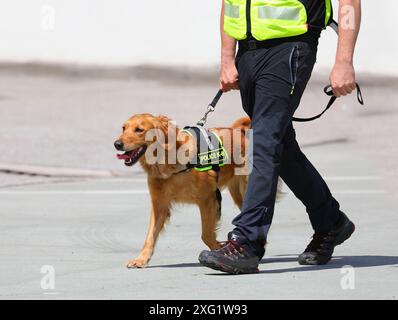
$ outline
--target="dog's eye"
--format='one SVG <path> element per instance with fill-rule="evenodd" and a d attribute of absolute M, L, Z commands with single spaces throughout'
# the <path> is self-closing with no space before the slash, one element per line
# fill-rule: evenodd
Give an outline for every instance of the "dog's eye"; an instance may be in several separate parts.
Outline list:
<path fill-rule="evenodd" d="M 124 126 L 122 127 L 123 133 L 126 129 L 126 126 Z"/>
<path fill-rule="evenodd" d="M 136 133 L 142 133 L 144 130 L 141 128 L 137 127 L 135 130 Z"/>

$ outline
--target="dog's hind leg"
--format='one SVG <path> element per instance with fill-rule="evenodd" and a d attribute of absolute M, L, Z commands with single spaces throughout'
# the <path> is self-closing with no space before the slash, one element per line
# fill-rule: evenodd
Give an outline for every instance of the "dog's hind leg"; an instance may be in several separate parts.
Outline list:
<path fill-rule="evenodd" d="M 220 196 L 221 194 L 214 192 L 214 193 L 205 198 L 201 199 L 198 204 L 200 209 L 202 229 L 202 240 L 211 250 L 220 248 L 220 244 L 217 240 L 217 236 L 216 232 L 221 215 L 221 201 Z"/>
<path fill-rule="evenodd" d="M 149 228 L 145 242 L 143 247 L 139 255 L 136 259 L 130 260 L 127 265 L 128 268 L 143 268 L 147 266 L 154 252 L 156 242 L 160 233 L 163 229 L 166 222 L 170 216 L 170 204 L 168 203 L 153 200 L 152 203 Z"/>

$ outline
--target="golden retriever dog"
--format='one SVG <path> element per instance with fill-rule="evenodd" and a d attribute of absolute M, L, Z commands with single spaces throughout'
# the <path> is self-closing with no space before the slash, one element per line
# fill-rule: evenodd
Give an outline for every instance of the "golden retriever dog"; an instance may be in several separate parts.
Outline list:
<path fill-rule="evenodd" d="M 128 262 L 127 268 L 142 268 L 147 266 L 153 254 L 158 237 L 164 226 L 170 217 L 173 204 L 178 203 L 196 204 L 200 208 L 202 230 L 201 237 L 204 243 L 211 249 L 216 249 L 221 246 L 216 237 L 216 232 L 221 213 L 221 202 L 219 190 L 227 187 L 235 204 L 241 209 L 244 195 L 247 184 L 247 174 L 236 174 L 237 169 L 245 170 L 245 154 L 248 143 L 247 131 L 251 124 L 249 118 L 242 118 L 238 120 L 229 128 L 214 128 L 209 130 L 216 132 L 222 140 L 229 157 L 228 163 L 220 167 L 219 172 L 211 170 L 203 172 L 196 171 L 195 169 L 185 170 L 186 164 L 175 161 L 168 161 L 171 149 L 180 150 L 179 147 L 185 147 L 187 152 L 196 153 L 196 140 L 177 127 L 165 116 L 156 116 L 149 114 L 140 114 L 132 117 L 124 123 L 122 133 L 114 144 L 116 149 L 123 152 L 117 156 L 124 161 L 126 166 L 131 166 L 139 162 L 146 173 L 151 201 L 151 207 L 149 229 L 142 249 L 138 257 Z M 158 155 L 159 150 L 149 151 L 154 143 L 158 143 L 161 147 L 163 161 L 156 162 L 148 161 L 149 153 Z M 160 144 L 157 138 L 149 142 L 146 137 L 151 130 L 163 133 L 166 138 Z M 173 144 L 167 133 L 174 132 L 177 138 Z"/>

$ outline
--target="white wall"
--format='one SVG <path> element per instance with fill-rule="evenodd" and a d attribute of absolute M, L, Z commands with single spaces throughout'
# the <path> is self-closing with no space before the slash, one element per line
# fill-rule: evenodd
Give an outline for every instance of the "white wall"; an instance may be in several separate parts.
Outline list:
<path fill-rule="evenodd" d="M 0 61 L 33 61 L 66 62 L 89 64 L 124 65 L 134 65 L 146 63 L 169 65 L 208 66 L 217 65 L 219 57 L 219 36 L 218 29 L 219 12 L 221 0 L 171 0 L 167 1 L 157 0 L 149 1 L 123 0 L 0 0 Z M 398 37 L 396 0 L 363 0 L 363 25 L 356 58 L 356 66 L 359 71 L 398 75 Z M 319 68 L 329 68 L 335 54 L 336 38 L 332 31 L 327 31 L 324 36 L 321 44 L 318 62 Z M 41 26 L 48 26 L 45 8 L 48 4 L 55 9 L 54 29 L 47 30 Z"/>

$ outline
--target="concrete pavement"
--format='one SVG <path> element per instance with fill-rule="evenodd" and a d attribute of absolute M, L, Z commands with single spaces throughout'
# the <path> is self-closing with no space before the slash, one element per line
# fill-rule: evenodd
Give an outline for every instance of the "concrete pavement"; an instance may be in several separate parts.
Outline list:
<path fill-rule="evenodd" d="M 385 187 L 383 173 L 372 162 L 366 161 L 353 143 L 348 142 L 308 148 L 304 150 L 325 176 L 342 207 L 356 223 L 357 231 L 349 242 L 336 249 L 334 260 L 329 265 L 320 267 L 300 266 L 295 259 L 309 241 L 311 230 L 304 208 L 291 194 L 287 194 L 278 205 L 270 235 L 266 256 L 260 266 L 260 274 L 236 276 L 223 275 L 202 267 L 197 262 L 198 253 L 205 247 L 200 239 L 200 221 L 198 209 L 192 206 L 178 206 L 160 240 L 149 269 L 127 270 L 124 264 L 138 253 L 144 239 L 149 218 L 149 199 L 144 176 L 137 173 L 133 178 L 93 179 L 71 182 L 45 183 L 0 189 L 0 244 L 0 299 L 230 299 L 398 299 L 398 250 L 395 244 L 398 221 L 395 198 Z M 220 240 L 231 227 L 230 222 L 237 211 L 228 194 L 224 195 Z M 55 281 L 53 290 L 42 290 L 41 284 L 45 275 L 39 272 L 46 265 L 54 267 Z M 351 277 L 348 282 L 356 288 L 346 288 L 348 273 Z"/>
<path fill-rule="evenodd" d="M 358 106 L 354 97 L 342 98 L 326 116 L 313 123 L 296 125 L 299 139 L 307 154 L 325 176 L 343 208 L 357 224 L 357 231 L 351 240 L 336 250 L 336 257 L 330 265 L 322 267 L 302 267 L 297 264 L 296 257 L 305 247 L 312 233 L 303 207 L 289 193 L 278 206 L 260 274 L 234 277 L 217 274 L 197 264 L 197 256 L 204 247 L 200 239 L 200 221 L 198 209 L 191 206 L 178 206 L 165 233 L 161 237 L 157 250 L 149 268 L 142 270 L 126 270 L 125 262 L 137 255 L 143 243 L 149 218 L 149 200 L 144 176 L 138 167 L 126 168 L 116 159 L 112 144 L 124 120 L 136 113 L 165 114 L 182 126 L 198 121 L 217 89 L 215 72 L 192 73 L 188 71 L 142 67 L 133 69 L 103 70 L 50 66 L 8 66 L 0 65 L 0 299 L 86 299 L 90 298 L 107 299 L 276 299 L 280 298 L 329 299 L 379 298 L 397 299 L 398 284 L 397 280 L 398 250 L 396 245 L 398 182 L 398 154 L 396 146 L 398 113 L 397 79 L 359 75 L 367 108 Z M 321 92 L 328 76 L 315 73 L 315 78 L 309 86 L 298 112 L 298 116 L 310 116 L 320 111 L 329 99 Z M 238 94 L 234 92 L 223 97 L 215 114 L 209 118 L 209 126 L 229 125 L 243 114 Z M 223 214 L 219 239 L 223 239 L 231 226 L 230 221 L 238 213 L 227 193 L 223 202 Z M 43 290 L 42 286 L 52 285 L 49 277 L 55 271 L 54 290 Z M 97 178 L 108 172 L 127 178 Z M 351 269 L 342 269 L 343 265 L 354 267 L 354 279 Z M 355 289 L 347 289 L 347 284 L 354 285 Z"/>

